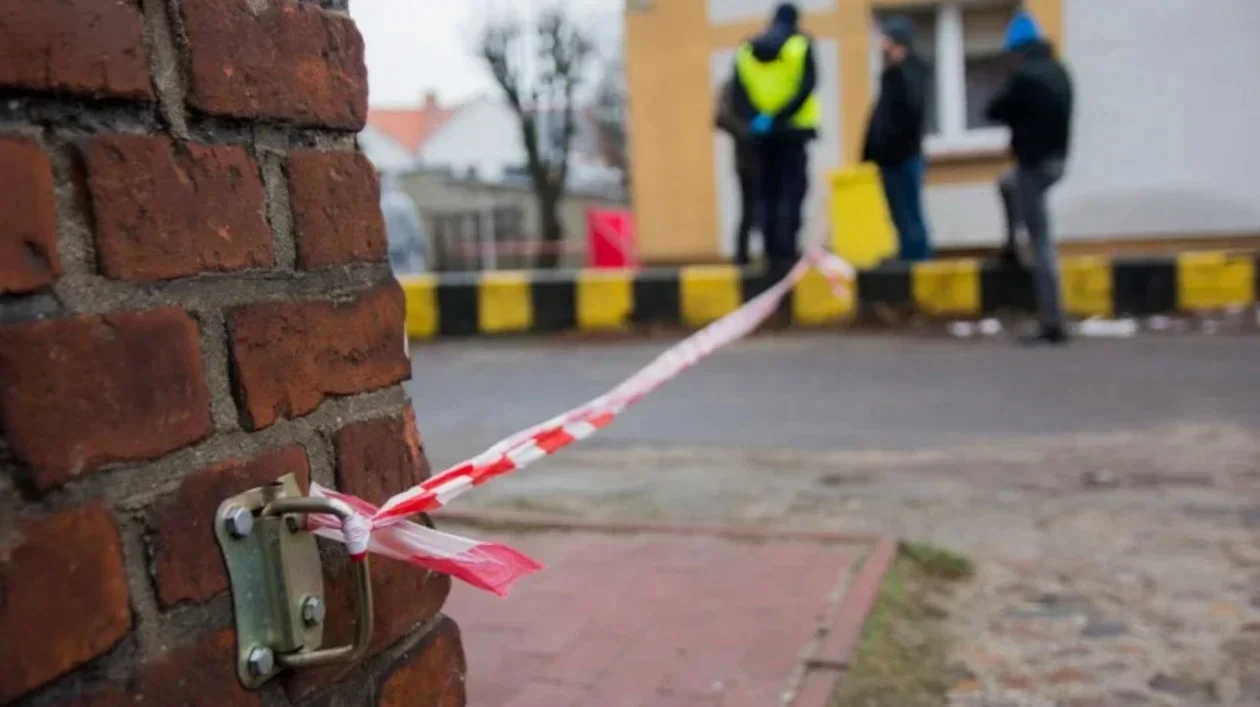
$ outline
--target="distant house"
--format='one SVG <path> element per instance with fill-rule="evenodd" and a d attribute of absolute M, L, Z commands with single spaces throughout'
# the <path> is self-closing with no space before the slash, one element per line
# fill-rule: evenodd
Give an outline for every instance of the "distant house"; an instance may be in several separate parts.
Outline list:
<path fill-rule="evenodd" d="M 418 161 L 414 152 L 408 150 L 391 135 L 376 126 L 369 124 L 358 134 L 358 142 L 362 151 L 380 173 L 400 173 L 410 171 L 418 167 Z"/>
<path fill-rule="evenodd" d="M 528 179 L 526 155 L 517 118 L 509 105 L 497 98 L 483 97 L 470 100 L 456 106 L 442 107 L 431 93 L 419 108 L 369 109 L 368 126 L 359 134 L 359 143 L 365 154 L 381 171 L 402 172 L 420 168 L 445 170 L 456 176 L 492 183 L 511 182 Z M 622 182 L 621 172 L 610 166 L 592 112 L 584 110 L 579 113 L 579 120 L 570 155 L 569 185 L 578 189 L 617 190 Z M 561 131 L 560 112 L 553 110 L 539 116 L 542 149 L 559 149 Z"/>
<path fill-rule="evenodd" d="M 412 108 L 370 108 L 368 116 L 368 124 L 390 136 L 404 148 L 413 153 L 420 149 L 427 139 L 448 120 L 460 110 L 461 106 L 442 106 L 433 92 L 427 92 L 420 107 Z"/>
<path fill-rule="evenodd" d="M 359 136 L 359 143 L 366 156 L 373 162 L 380 171 L 397 172 L 412 170 L 418 166 L 418 153 L 428 138 L 460 110 L 460 106 L 441 106 L 433 92 L 425 93 L 422 104 L 417 107 L 389 108 L 370 108 L 366 126 Z"/>
<path fill-rule="evenodd" d="M 490 97 L 475 98 L 453 107 L 442 107 L 431 94 L 418 109 L 370 109 L 367 127 L 357 136 L 361 149 L 382 174 L 395 176 L 420 215 L 427 254 L 422 257 L 428 270 L 488 269 L 529 266 L 534 260 L 540 225 L 518 118 L 507 103 Z M 569 266 L 584 263 L 586 209 L 625 206 L 623 172 L 612 167 L 592 110 L 581 110 L 570 153 L 567 196 L 560 208 L 566 241 L 561 247 L 562 262 Z M 559 150 L 562 134 L 561 111 L 547 111 L 537 116 L 542 150 Z M 414 238 L 391 226 L 387 233 L 398 262 L 415 260 Z M 395 265 L 400 272 L 416 269 Z"/>

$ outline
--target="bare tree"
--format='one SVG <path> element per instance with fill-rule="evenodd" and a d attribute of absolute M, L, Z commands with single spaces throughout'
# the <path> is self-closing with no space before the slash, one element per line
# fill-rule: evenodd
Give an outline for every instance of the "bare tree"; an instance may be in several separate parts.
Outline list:
<path fill-rule="evenodd" d="M 481 30 L 479 52 L 518 119 L 527 161 L 527 169 L 539 209 L 542 240 L 548 246 L 537 262 L 540 267 L 556 267 L 564 237 L 559 208 L 568 175 L 570 151 L 578 126 L 577 99 L 593 49 L 589 36 L 558 6 L 540 12 L 532 30 L 527 31 L 522 23 L 505 15 L 489 20 Z M 535 41 L 529 42 L 531 32 Z"/>
<path fill-rule="evenodd" d="M 609 165 L 621 171 L 623 188 L 628 195 L 630 191 L 630 178 L 627 129 L 627 93 L 623 58 L 618 56 L 604 62 L 603 68 L 595 99 L 596 119 L 602 154 Z"/>

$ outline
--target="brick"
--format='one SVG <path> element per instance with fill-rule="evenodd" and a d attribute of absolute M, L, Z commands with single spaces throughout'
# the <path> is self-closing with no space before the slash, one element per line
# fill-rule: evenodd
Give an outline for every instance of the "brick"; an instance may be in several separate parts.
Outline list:
<path fill-rule="evenodd" d="M 291 154 L 288 164 L 290 196 L 299 265 L 307 270 L 353 262 L 381 262 L 387 258 L 387 245 L 384 222 L 380 206 L 380 187 L 375 169 L 362 153 L 299 151 Z"/>
<path fill-rule="evenodd" d="M 842 673 L 838 671 L 827 669 L 820 669 L 807 672 L 793 702 L 791 707 L 829 707 L 833 701 L 833 697 L 837 690 L 837 686 Z"/>
<path fill-rule="evenodd" d="M 134 707 L 135 703 L 132 697 L 121 689 L 112 687 L 93 690 L 83 695 L 77 696 L 76 707 Z"/>
<path fill-rule="evenodd" d="M 370 558 L 374 609 L 373 638 L 369 655 L 375 655 L 418 628 L 425 622 L 437 615 L 450 592 L 451 580 L 449 576 L 435 573 L 394 560 L 374 556 Z M 341 568 L 334 564 L 327 565 L 325 584 L 328 620 L 324 631 L 324 644 L 329 646 L 349 643 L 353 639 L 356 591 L 350 569 L 342 563 Z M 342 679 L 354 667 L 350 665 L 337 665 L 296 674 L 288 683 L 289 696 L 295 700 Z"/>
<path fill-rule="evenodd" d="M 1024 674 L 1012 674 L 1000 676 L 999 681 L 1003 688 L 1008 690 L 1023 691 L 1033 691 L 1037 687 L 1036 682 L 1032 676 Z"/>
<path fill-rule="evenodd" d="M 498 641 L 525 643 L 527 638 L 519 634 L 495 634 L 473 629 L 464 634 L 468 635 L 481 634 L 483 640 L 477 646 L 466 640 L 464 648 L 466 656 L 474 663 L 468 670 L 470 677 L 466 689 L 468 703 L 472 705 L 503 705 L 516 696 L 525 684 L 534 679 L 543 662 L 543 658 L 527 653 L 512 653 L 494 648 Z M 486 653 L 502 653 L 502 660 L 487 659 Z M 618 701 L 610 700 L 599 704 L 618 705 Z"/>
<path fill-rule="evenodd" d="M 0 292 L 27 292 L 52 283 L 62 272 L 56 244 L 56 215 L 53 197 L 53 180 L 51 164 L 42 149 L 32 141 L 20 138 L 0 139 L 0 164 L 5 166 L 0 172 L 0 221 L 5 225 L 0 231 Z"/>
<path fill-rule="evenodd" d="M 149 99 L 153 94 L 148 74 L 148 57 L 143 38 L 144 28 L 139 3 L 135 0 L 0 0 L 0 69 L 0 86 L 33 90 L 130 99 Z"/>
<path fill-rule="evenodd" d="M 9 440 L 15 453 L 32 467 L 32 481 L 41 489 L 49 488 L 111 463 L 148 460 L 203 439 L 212 432 L 209 395 L 204 378 L 196 323 L 181 309 L 170 307 L 147 311 L 58 319 L 0 328 L 0 430 Z"/>
<path fill-rule="evenodd" d="M 167 138 L 136 135 L 112 135 L 93 139 L 81 145 L 92 202 L 101 271 L 112 278 L 134 281 L 168 280 L 208 271 L 221 272 L 268 267 L 274 262 L 270 232 L 264 216 L 264 190 L 258 164 L 241 148 L 178 143 Z"/>
<path fill-rule="evenodd" d="M 5 637 L 0 644 L 0 704 L 5 704 L 85 662 L 106 652 L 129 633 L 132 619 L 122 551 L 116 524 L 103 505 L 94 503 L 23 523 L 10 544 L 0 544 L 0 635 Z"/>
<path fill-rule="evenodd" d="M 367 87 L 363 40 L 351 19 L 289 0 L 277 0 L 256 11 L 250 8 L 262 4 L 249 0 L 202 0 L 180 3 L 191 58 L 189 104 L 202 112 L 248 119 L 265 118 L 358 131 L 366 120 Z"/>
<path fill-rule="evenodd" d="M 1077 666 L 1065 666 L 1054 671 L 1046 676 L 1046 681 L 1052 684 L 1058 685 L 1080 683 L 1094 683 L 1098 681 L 1097 676 Z"/>
<path fill-rule="evenodd" d="M 178 489 L 159 502 L 151 512 L 150 523 L 156 530 L 155 574 L 159 599 L 165 609 L 183 601 L 204 601 L 227 589 L 228 579 L 214 534 L 213 517 L 222 500 L 255 487 L 271 483 L 289 473 L 297 474 L 302 489 L 307 489 L 310 473 L 308 459 L 303 448 L 295 445 L 266 453 L 248 460 L 233 460 L 201 469 L 184 478 Z"/>
<path fill-rule="evenodd" d="M 551 681 L 573 684 L 590 684 L 603 674 L 616 660 L 631 641 L 626 637 L 611 635 L 602 635 L 597 632 L 585 631 L 565 646 L 558 654 L 551 658 L 538 676 Z"/>
<path fill-rule="evenodd" d="M 847 666 L 859 642 L 862 628 L 874 607 L 884 578 L 896 561 L 896 543 L 885 538 L 876 543 L 863 563 L 857 576 L 844 595 L 816 657 L 818 663 L 838 668 Z"/>
<path fill-rule="evenodd" d="M 435 707 L 463 707 L 466 703 L 466 666 L 459 628 L 450 618 L 443 617 L 429 632 L 422 642 L 406 654 L 385 678 L 380 689 L 379 707 L 410 707 L 414 705 L 423 705 Z"/>
<path fill-rule="evenodd" d="M 246 707 L 261 706 L 261 693 L 247 690 L 241 686 L 236 670 L 237 649 L 235 635 L 231 629 L 201 635 L 189 644 L 176 647 L 142 666 L 138 672 L 137 682 L 131 705 L 192 705 Z"/>
<path fill-rule="evenodd" d="M 340 490 L 379 505 L 391 496 L 418 484 L 428 477 L 430 472 L 428 463 L 420 448 L 414 425 L 414 414 L 408 406 L 401 417 L 367 421 L 348 425 L 339 431 L 336 438 L 337 483 Z"/>
<path fill-rule="evenodd" d="M 503 705 L 503 707 L 577 707 L 593 704 L 591 696 L 586 688 L 568 685 L 558 684 L 539 680 L 525 684 L 517 694 Z M 593 703 L 596 704 L 608 704 L 605 700 Z M 660 701 L 655 701 L 650 704 L 657 705 Z"/>
<path fill-rule="evenodd" d="M 349 395 L 380 389 L 407 379 L 411 368 L 403 348 L 405 307 L 402 293 L 396 282 L 363 293 L 357 300 L 344 304 L 321 301 L 280 302 L 251 305 L 235 309 L 228 316 L 231 354 L 235 381 L 234 392 L 245 421 L 252 429 L 266 428 L 282 417 L 298 417 L 314 411 L 327 395 Z"/>

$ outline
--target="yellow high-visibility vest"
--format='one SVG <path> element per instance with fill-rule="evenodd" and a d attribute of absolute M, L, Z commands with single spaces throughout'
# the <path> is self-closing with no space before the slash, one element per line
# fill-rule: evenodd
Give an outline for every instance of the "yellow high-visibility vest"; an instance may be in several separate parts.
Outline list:
<path fill-rule="evenodd" d="M 754 108 L 760 112 L 774 115 L 788 103 L 796 93 L 804 76 L 806 55 L 809 47 L 809 41 L 805 36 L 798 34 L 790 38 L 783 46 L 777 58 L 768 62 L 761 62 L 754 56 L 752 44 L 746 41 L 739 50 L 736 65 L 738 76 L 745 89 Z M 790 121 L 792 127 L 802 129 L 818 129 L 820 121 L 820 106 L 816 92 L 811 94 Z"/>

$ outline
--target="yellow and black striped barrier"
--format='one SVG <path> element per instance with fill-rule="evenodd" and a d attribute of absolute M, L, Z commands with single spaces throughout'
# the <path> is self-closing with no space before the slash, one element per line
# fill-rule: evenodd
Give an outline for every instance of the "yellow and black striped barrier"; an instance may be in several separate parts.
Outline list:
<path fill-rule="evenodd" d="M 697 328 L 730 313 L 773 283 L 769 275 L 746 272 L 731 266 L 694 266 L 675 269 L 497 272 L 400 277 L 406 295 L 408 333 L 415 339 L 535 332 L 605 332 L 627 330 L 641 324 L 663 324 Z M 1191 313 L 1254 305 L 1260 289 L 1258 259 L 1253 253 L 1191 252 L 1171 257 L 1128 259 L 1086 256 L 1061 260 L 1061 283 L 1065 308 L 1074 317 L 1136 316 L 1167 313 Z M 798 283 L 781 308 L 795 326 L 818 327 L 854 320 L 875 305 L 937 317 L 976 317 L 1006 311 L 1030 311 L 1035 307 L 1031 274 L 975 260 L 946 260 L 860 272 L 855 305 L 836 299 L 820 274 L 812 272 Z"/>

